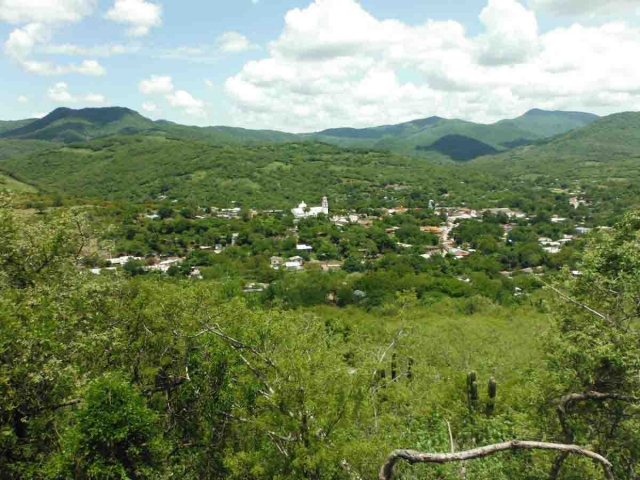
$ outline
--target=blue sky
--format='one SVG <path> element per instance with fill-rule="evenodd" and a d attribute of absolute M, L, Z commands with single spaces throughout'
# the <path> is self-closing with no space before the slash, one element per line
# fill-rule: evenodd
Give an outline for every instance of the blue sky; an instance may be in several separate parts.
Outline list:
<path fill-rule="evenodd" d="M 344 125 L 367 126 L 436 115 L 488 122 L 520 114 L 533 107 L 590 111 L 601 114 L 640 109 L 640 73 L 631 60 L 640 50 L 640 18 L 636 0 L 459 0 L 455 2 L 395 0 L 236 0 L 232 2 L 214 0 L 0 0 L 0 33 L 4 46 L 0 59 L 2 119 L 19 119 L 45 114 L 57 107 L 126 106 L 151 117 L 198 125 L 226 125 L 304 131 Z"/>

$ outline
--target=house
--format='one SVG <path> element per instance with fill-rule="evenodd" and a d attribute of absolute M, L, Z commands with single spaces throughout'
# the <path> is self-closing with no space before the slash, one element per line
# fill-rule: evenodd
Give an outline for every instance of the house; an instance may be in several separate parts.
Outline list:
<path fill-rule="evenodd" d="M 319 207 L 310 207 L 303 201 L 295 208 L 292 209 L 291 212 L 296 219 L 300 219 L 316 217 L 321 214 L 328 215 L 329 213 L 329 205 L 327 197 L 323 197 L 322 201 L 322 205 Z"/>
<path fill-rule="evenodd" d="M 422 232 L 431 234 L 438 235 L 442 234 L 442 228 L 435 226 L 422 226 L 420 229 Z"/>
<path fill-rule="evenodd" d="M 296 246 L 296 250 L 301 251 L 312 251 L 313 249 L 313 247 L 309 245 L 305 244 L 299 244 Z"/>
<path fill-rule="evenodd" d="M 189 276 L 191 278 L 199 279 L 203 279 L 203 277 L 201 271 L 196 267 L 194 267 L 190 273 Z"/>
<path fill-rule="evenodd" d="M 450 249 L 449 249 L 448 253 L 452 255 L 457 259 L 464 258 L 470 256 L 470 252 L 457 248 L 452 248 Z"/>
<path fill-rule="evenodd" d="M 399 229 L 400 231 L 400 227 L 395 226 L 390 228 L 389 228 L 384 231 L 389 235 L 395 235 L 395 231 L 396 233 Z"/>
<path fill-rule="evenodd" d="M 304 270 L 303 266 L 299 263 L 297 262 L 287 261 L 289 262 L 285 262 L 284 266 L 286 270 L 291 271 L 300 271 Z"/>
<path fill-rule="evenodd" d="M 565 218 L 559 217 L 558 215 L 554 215 L 551 219 L 551 222 L 554 223 L 562 223 L 567 221 L 567 219 Z"/>
<path fill-rule="evenodd" d="M 118 265 L 123 266 L 129 262 L 130 261 L 137 260 L 135 261 L 142 260 L 142 258 L 140 257 L 126 256 L 121 256 L 123 257 L 113 258 L 109 259 L 111 265 Z"/>
<path fill-rule="evenodd" d="M 271 267 L 275 270 L 279 270 L 279 269 L 284 263 L 283 257 L 273 256 L 270 259 Z"/>
<path fill-rule="evenodd" d="M 167 273 L 172 266 L 176 266 L 181 263 L 184 259 L 177 257 L 171 257 L 155 265 L 148 267 L 148 270 L 153 271 L 159 271 L 163 273 Z"/>
<path fill-rule="evenodd" d="M 575 231 L 578 235 L 583 235 L 587 234 L 593 230 L 591 228 L 581 227 L 577 227 L 576 226 Z"/>
<path fill-rule="evenodd" d="M 150 215 L 145 215 L 146 218 L 151 220 L 155 220 L 160 219 L 160 216 L 157 214 L 148 214 Z"/>

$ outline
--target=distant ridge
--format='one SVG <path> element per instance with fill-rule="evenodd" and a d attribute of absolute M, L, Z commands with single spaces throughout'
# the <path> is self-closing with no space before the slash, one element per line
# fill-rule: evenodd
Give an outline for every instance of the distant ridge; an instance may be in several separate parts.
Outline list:
<path fill-rule="evenodd" d="M 554 137 L 590 124 L 600 117 L 592 114 L 577 112 L 547 111 L 539 109 L 533 109 L 514 119 L 503 120 L 493 124 L 483 124 L 434 116 L 397 124 L 366 128 L 333 128 L 314 133 L 294 134 L 272 130 L 255 130 L 223 126 L 201 127 L 187 126 L 163 120 L 153 121 L 130 109 L 121 107 L 79 109 L 59 108 L 41 119 L 12 122 L 0 122 L 0 139 L 25 140 L 40 140 L 61 143 L 72 143 L 118 135 L 156 135 L 175 138 L 207 141 L 219 144 L 254 144 L 317 141 L 339 146 L 391 151 L 399 154 L 465 161 L 484 155 L 500 152 Z"/>

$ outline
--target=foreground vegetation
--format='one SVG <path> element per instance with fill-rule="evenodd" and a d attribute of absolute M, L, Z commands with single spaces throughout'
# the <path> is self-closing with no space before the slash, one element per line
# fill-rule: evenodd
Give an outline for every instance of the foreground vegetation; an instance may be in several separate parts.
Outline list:
<path fill-rule="evenodd" d="M 374 478 L 387 453 L 398 446 L 440 452 L 450 451 L 449 427 L 457 450 L 514 439 L 557 441 L 587 445 L 613 462 L 618 478 L 634 478 L 639 473 L 640 443 L 636 406 L 617 399 L 638 396 L 639 347 L 637 334 L 640 257 L 637 249 L 640 215 L 631 215 L 611 233 L 604 233 L 586 252 L 580 278 L 559 277 L 554 284 L 562 296 L 548 290 L 531 295 L 517 307 L 498 306 L 483 297 L 445 300 L 424 308 L 411 291 L 402 292 L 379 307 L 337 309 L 329 305 L 306 308 L 260 307 L 217 282 L 148 277 L 94 276 L 76 268 L 76 261 L 93 237 L 87 223 L 73 212 L 17 217 L 7 205 L 0 213 L 0 354 L 3 360 L 0 370 L 0 469 L 6 478 L 307 478 L 311 479 Z M 547 478 L 555 459 L 554 453 L 515 452 L 465 464 L 467 478 Z M 399 478 L 458 478 L 459 466 L 399 466 Z M 608 395 L 609 400 L 572 404 L 562 425 L 556 413 L 556 403 L 563 395 L 588 391 Z M 589 460 L 568 458 L 558 479 L 597 478 L 600 468 Z M 487 387 L 492 376 L 497 383 L 497 395 L 492 400 Z M 475 376 L 476 395 L 466 381 L 471 370 Z"/>

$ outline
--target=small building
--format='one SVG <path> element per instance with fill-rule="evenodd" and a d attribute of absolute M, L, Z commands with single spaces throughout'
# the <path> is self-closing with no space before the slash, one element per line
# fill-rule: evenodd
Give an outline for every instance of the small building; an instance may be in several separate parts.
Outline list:
<path fill-rule="evenodd" d="M 284 264 L 284 259 L 281 257 L 276 256 L 272 256 L 270 259 L 271 267 L 275 270 L 279 270 L 282 265 Z"/>
<path fill-rule="evenodd" d="M 123 266 L 129 262 L 130 261 L 135 261 L 142 260 L 142 258 L 140 257 L 128 256 L 124 256 L 115 258 L 108 259 L 112 266 L 113 265 L 118 265 Z"/>
<path fill-rule="evenodd" d="M 296 250 L 301 251 L 312 251 L 313 249 L 313 247 L 309 245 L 305 244 L 299 244 L 296 246 Z"/>

